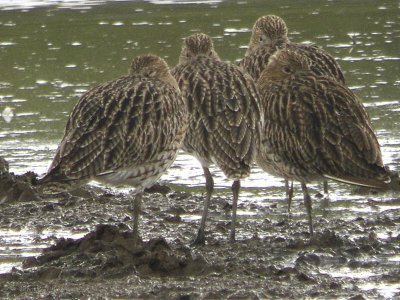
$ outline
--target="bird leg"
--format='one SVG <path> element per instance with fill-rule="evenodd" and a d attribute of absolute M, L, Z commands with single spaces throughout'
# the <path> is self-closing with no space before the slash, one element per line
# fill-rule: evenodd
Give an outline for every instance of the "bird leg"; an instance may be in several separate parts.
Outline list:
<path fill-rule="evenodd" d="M 287 206 L 288 212 L 289 215 L 290 213 L 292 200 L 293 198 L 293 182 L 292 180 L 290 188 L 289 186 L 289 182 L 286 178 L 285 180 L 285 184 L 286 196 L 288 207 Z"/>
<path fill-rule="evenodd" d="M 208 168 L 207 167 L 203 167 L 204 174 L 206 181 L 206 190 L 207 194 L 205 199 L 204 202 L 203 212 L 201 221 L 196 238 L 195 239 L 191 244 L 193 246 L 204 245 L 205 243 L 205 225 L 208 213 L 208 210 L 211 197 L 212 194 L 214 189 L 214 182 L 211 174 Z"/>
<path fill-rule="evenodd" d="M 304 205 L 305 205 L 308 217 L 309 226 L 310 236 L 313 237 L 313 231 L 312 212 L 312 207 L 311 198 L 309 194 L 305 183 L 303 182 L 301 182 L 302 192 L 303 190 L 304 201 Z"/>
<path fill-rule="evenodd" d="M 133 224 L 133 245 L 136 246 L 138 242 L 139 236 L 139 218 L 141 210 L 141 205 L 143 193 L 143 191 L 139 191 L 134 197 L 133 210 L 134 223 Z"/>
<path fill-rule="evenodd" d="M 328 192 L 328 181 L 326 180 L 324 180 L 323 183 L 324 194 L 326 194 L 327 196 Z"/>
<path fill-rule="evenodd" d="M 329 204 L 329 199 L 328 184 L 327 180 L 324 180 L 323 182 L 324 196 L 322 200 L 321 206 L 323 211 L 323 215 L 326 216 L 327 214 L 326 208 L 328 208 Z"/>
<path fill-rule="evenodd" d="M 231 227 L 230 238 L 231 242 L 234 242 L 235 240 L 235 229 L 236 225 L 237 209 L 238 200 L 240 188 L 240 180 L 235 180 L 232 185 L 233 199 L 232 208 L 232 212 Z"/>

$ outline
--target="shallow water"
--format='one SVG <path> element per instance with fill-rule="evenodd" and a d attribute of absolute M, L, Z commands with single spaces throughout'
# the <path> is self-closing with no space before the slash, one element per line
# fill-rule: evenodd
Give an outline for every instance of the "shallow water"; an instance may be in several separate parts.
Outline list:
<path fill-rule="evenodd" d="M 52 230 L 54 229 L 45 230 L 38 232 L 29 229 L 13 230 L 8 229 L 6 230 L 0 230 L 0 273 L 5 273 L 10 271 L 14 267 L 21 267 L 23 259 L 30 257 L 39 255 L 43 249 L 54 243 L 57 238 L 66 237 L 77 239 L 82 237 L 86 232 L 81 233 L 73 232 L 64 229 Z"/>
<path fill-rule="evenodd" d="M 171 66 L 177 63 L 182 38 L 194 32 L 203 31 L 214 38 L 217 51 L 224 60 L 235 61 L 244 55 L 253 23 L 261 14 L 276 14 L 282 16 L 288 24 L 291 40 L 295 42 L 314 42 L 331 52 L 342 66 L 349 86 L 361 97 L 369 112 L 382 147 L 383 159 L 393 170 L 399 170 L 400 152 L 400 117 L 400 99 L 398 91 L 400 84 L 400 7 L 397 1 L 366 1 L 360 2 L 336 1 L 262 1 L 175 1 L 0 1 L 0 154 L 10 162 L 10 170 L 19 175 L 29 170 L 44 174 L 54 154 L 69 113 L 79 97 L 93 85 L 125 74 L 131 58 L 139 54 L 150 52 L 163 56 Z M 255 168 L 251 176 L 244 181 L 240 198 L 239 217 L 248 220 L 268 217 L 273 220 L 281 218 L 269 207 L 274 203 L 284 204 L 283 182 Z M 390 194 L 375 196 L 354 194 L 348 186 L 331 182 L 328 215 L 338 214 L 350 220 L 356 215 L 363 217 L 397 208 L 400 204 L 384 204 L 397 196 Z M 35 243 L 38 233 L 25 229 L 15 232 L 2 229 L 0 233 L 0 272 L 5 272 L 18 265 L 23 257 L 36 255 L 44 247 L 52 243 L 55 239 L 48 239 L 46 244 Z M 161 180 L 174 187 L 200 193 L 203 189 L 204 179 L 198 162 L 182 152 L 170 170 Z M 230 198 L 230 183 L 218 169 L 213 169 L 218 196 Z M 357 274 L 341 267 L 333 270 L 326 269 L 331 275 L 340 277 L 375 276 L 374 271 Z M 304 210 L 299 206 L 302 198 L 297 185 L 293 218 L 305 219 Z M 39 233 L 41 241 L 51 236 L 74 236 L 74 231 L 60 230 Z M 388 297 L 400 287 L 383 285 L 377 286 L 364 285 L 365 289 L 378 288 Z M 314 213 L 317 219 L 325 213 L 320 200 L 314 203 Z M 399 265 L 398 252 L 386 260 Z M 322 188 L 318 185 L 311 185 L 314 194 Z M 399 227 L 390 234 L 399 235 Z M 382 232 L 378 238 L 384 238 L 387 232 Z M 251 209 L 255 202 L 257 209 Z"/>

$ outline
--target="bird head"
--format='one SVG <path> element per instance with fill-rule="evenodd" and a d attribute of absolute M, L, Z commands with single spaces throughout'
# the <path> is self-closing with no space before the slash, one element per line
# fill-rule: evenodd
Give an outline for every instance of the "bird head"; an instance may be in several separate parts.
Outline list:
<path fill-rule="evenodd" d="M 267 66 L 262 73 L 259 79 L 259 85 L 263 82 L 283 80 L 292 76 L 310 73 L 311 71 L 310 67 L 311 63 L 309 59 L 304 55 L 300 53 L 293 50 L 285 49 L 280 49 L 273 55 L 269 59 Z"/>
<path fill-rule="evenodd" d="M 155 55 L 147 54 L 148 55 L 143 55 L 135 57 L 132 61 L 130 68 L 130 75 L 141 75 L 147 77 L 157 77 L 161 74 L 169 72 L 169 68 L 165 60 Z"/>
<path fill-rule="evenodd" d="M 132 77 L 137 75 L 145 77 L 151 79 L 156 79 L 162 81 L 171 85 L 177 88 L 177 84 L 175 80 L 172 76 L 168 65 L 165 60 L 155 55 L 151 54 L 144 55 L 138 56 L 132 60 L 129 72 Z"/>
<path fill-rule="evenodd" d="M 259 18 L 254 24 L 247 54 L 249 54 L 258 49 L 264 47 L 276 48 L 277 47 L 282 47 L 284 44 L 289 42 L 287 35 L 288 31 L 286 24 L 283 19 L 278 16 L 272 15 L 267 15 Z"/>
<path fill-rule="evenodd" d="M 219 59 L 219 55 L 215 52 L 213 42 L 210 36 L 203 33 L 196 33 L 184 39 L 184 40 L 180 56 L 180 64 L 188 61 L 199 56 L 204 56 Z"/>

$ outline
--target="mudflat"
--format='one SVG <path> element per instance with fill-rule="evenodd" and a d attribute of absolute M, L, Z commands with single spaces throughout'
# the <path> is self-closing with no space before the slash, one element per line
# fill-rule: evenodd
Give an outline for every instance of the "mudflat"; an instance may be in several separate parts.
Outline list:
<path fill-rule="evenodd" d="M 0 274 L 0 287 L 2 298 L 15 299 L 95 299 L 118 298 L 177 299 L 291 299 L 309 298 L 372 299 L 395 298 L 400 296 L 395 287 L 400 277 L 399 262 L 386 259 L 400 253 L 400 236 L 398 232 L 400 221 L 400 199 L 392 197 L 377 198 L 370 201 L 371 212 L 361 217 L 355 216 L 351 221 L 341 218 L 341 214 L 326 208 L 326 214 L 314 216 L 316 236 L 310 240 L 304 209 L 300 203 L 298 209 L 303 210 L 303 218 L 291 218 L 286 212 L 285 202 L 277 203 L 271 200 L 271 205 L 267 209 L 255 203 L 249 208 L 253 214 L 252 218 L 241 217 L 237 229 L 238 239 L 234 244 L 229 241 L 230 200 L 217 195 L 213 196 L 207 228 L 206 245 L 194 248 L 189 245 L 197 230 L 198 218 L 201 214 L 203 195 L 160 185 L 144 195 L 140 231 L 143 240 L 137 247 L 133 247 L 130 229 L 131 217 L 131 197 L 117 190 L 96 187 L 88 185 L 74 192 L 48 196 L 38 193 L 35 187 L 36 174 L 28 173 L 17 176 L 6 172 L 1 175 L 0 195 L 2 199 L 0 213 L 0 227 L 4 230 L 22 230 L 26 228 L 38 231 L 61 228 L 86 233 L 79 239 L 48 237 L 35 243 L 50 243 L 38 256 L 26 258 L 21 267 L 15 267 L 8 273 Z M 282 215 L 278 220 L 271 220 L 268 215 L 269 210 Z M 388 207 L 382 211 L 373 211 L 377 204 Z M 378 275 L 372 276 L 362 276 L 372 272 Z"/>

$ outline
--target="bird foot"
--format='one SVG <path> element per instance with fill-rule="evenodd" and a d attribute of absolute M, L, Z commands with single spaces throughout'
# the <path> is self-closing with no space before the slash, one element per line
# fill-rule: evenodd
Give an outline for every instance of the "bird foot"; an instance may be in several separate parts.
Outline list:
<path fill-rule="evenodd" d="M 190 244 L 191 247 L 204 246 L 205 244 L 205 235 L 204 231 L 199 230 L 197 235 L 196 237 Z"/>
<path fill-rule="evenodd" d="M 134 236 L 132 241 L 132 245 L 134 248 L 138 248 L 138 247 L 142 246 L 143 242 L 143 241 L 140 236 Z"/>
<path fill-rule="evenodd" d="M 235 233 L 231 233 L 230 236 L 230 242 L 233 244 L 236 242 Z"/>

